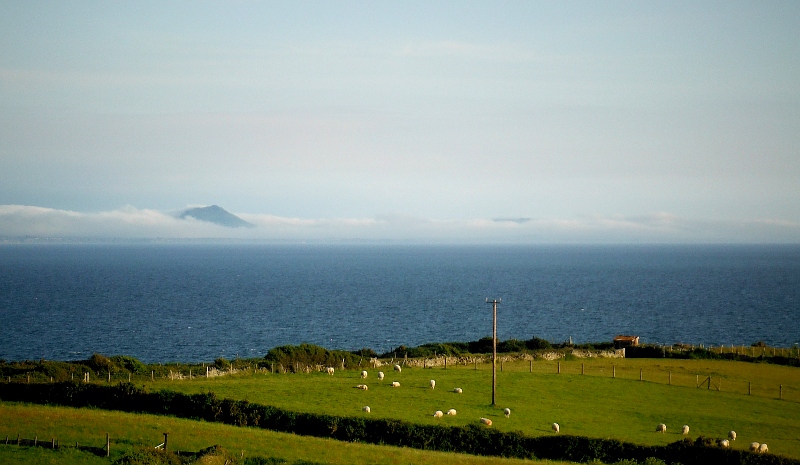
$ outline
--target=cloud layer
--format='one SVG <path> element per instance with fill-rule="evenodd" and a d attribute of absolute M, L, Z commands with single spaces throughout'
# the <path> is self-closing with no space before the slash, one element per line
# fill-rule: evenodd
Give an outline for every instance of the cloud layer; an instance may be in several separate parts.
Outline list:
<path fill-rule="evenodd" d="M 298 218 L 261 214 L 240 213 L 236 215 L 257 226 L 253 228 L 228 228 L 190 218 L 180 220 L 173 213 L 128 206 L 110 211 L 89 213 L 22 205 L 0 205 L 0 237 L 7 242 L 30 240 L 218 240 L 269 242 L 307 242 L 470 243 L 667 243 L 675 242 L 748 243 L 785 243 L 800 242 L 800 224 L 770 219 L 715 221 L 684 218 L 665 212 L 636 216 L 598 216 L 567 219 L 561 218 L 509 218 L 453 220 L 434 220 L 401 215 L 388 215 L 371 218 Z"/>

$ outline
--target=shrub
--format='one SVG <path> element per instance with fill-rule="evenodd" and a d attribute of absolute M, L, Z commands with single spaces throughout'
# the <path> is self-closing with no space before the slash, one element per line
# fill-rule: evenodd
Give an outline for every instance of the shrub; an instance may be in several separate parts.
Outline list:
<path fill-rule="evenodd" d="M 534 336 L 529 340 L 525 342 L 526 347 L 531 350 L 541 350 L 552 349 L 552 346 L 549 341 Z"/>

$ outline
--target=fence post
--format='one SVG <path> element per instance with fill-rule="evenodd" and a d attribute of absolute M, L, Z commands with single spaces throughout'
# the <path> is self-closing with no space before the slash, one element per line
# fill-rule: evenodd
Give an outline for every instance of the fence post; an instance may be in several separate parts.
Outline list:
<path fill-rule="evenodd" d="M 534 361 L 530 360 L 529 363 L 529 373 L 532 373 L 532 362 Z"/>
<path fill-rule="evenodd" d="M 154 381 L 154 370 L 151 370 L 151 381 Z"/>
<path fill-rule="evenodd" d="M 671 385 L 671 379 L 672 375 L 671 371 L 669 371 L 668 385 Z"/>
<path fill-rule="evenodd" d="M 581 366 L 581 374 L 583 375 L 585 374 L 584 367 L 584 363 L 582 363 Z"/>
<path fill-rule="evenodd" d="M 108 381 L 110 384 L 111 380 L 111 373 L 109 369 L 108 374 Z"/>
<path fill-rule="evenodd" d="M 612 378 L 615 378 L 616 369 L 615 365 L 612 365 Z"/>
<path fill-rule="evenodd" d="M 561 372 L 561 365 L 560 360 L 557 365 L 558 366 L 557 373 L 560 374 Z"/>
<path fill-rule="evenodd" d="M 751 395 L 751 382 L 748 382 L 748 395 Z"/>
<path fill-rule="evenodd" d="M 110 440 L 109 433 L 106 433 L 106 457 L 109 457 L 110 455 Z"/>
<path fill-rule="evenodd" d="M 779 399 L 782 400 L 782 385 L 781 383 L 779 390 Z"/>
<path fill-rule="evenodd" d="M 640 368 L 640 379 L 638 380 L 643 381 L 643 370 L 644 369 Z"/>

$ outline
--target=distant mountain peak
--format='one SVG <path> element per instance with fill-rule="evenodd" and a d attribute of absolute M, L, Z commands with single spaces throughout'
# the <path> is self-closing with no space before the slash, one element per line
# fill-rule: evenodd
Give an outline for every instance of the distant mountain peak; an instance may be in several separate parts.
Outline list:
<path fill-rule="evenodd" d="M 254 225 L 246 221 L 216 205 L 206 207 L 190 208 L 181 213 L 178 217 L 184 219 L 191 217 L 197 220 L 208 222 L 227 227 L 235 228 L 240 227 L 254 227 Z"/>

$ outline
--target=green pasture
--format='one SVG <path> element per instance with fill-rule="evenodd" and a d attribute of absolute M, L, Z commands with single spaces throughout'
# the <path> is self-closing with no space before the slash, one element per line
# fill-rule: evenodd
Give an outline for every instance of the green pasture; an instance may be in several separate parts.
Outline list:
<path fill-rule="evenodd" d="M 155 446 L 163 441 L 163 432 L 169 432 L 169 449 L 196 451 L 215 444 L 220 445 L 230 452 L 247 457 L 259 456 L 267 458 L 273 457 L 286 460 L 288 464 L 301 461 L 330 464 L 375 464 L 498 465 L 529 464 L 533 465 L 564 464 L 568 462 L 532 461 L 473 456 L 461 454 L 422 451 L 413 449 L 352 443 L 273 432 L 256 428 L 241 427 L 166 417 L 97 410 L 4 403 L 0 402 L 0 434 L 4 441 L 6 434 L 15 440 L 18 433 L 24 438 L 38 437 L 44 442 L 56 437 L 63 447 L 78 442 L 82 445 L 98 447 L 104 446 L 106 432 L 111 436 L 111 460 L 68 448 L 56 451 L 38 447 L 20 447 L 0 444 L 0 464 L 74 464 L 78 465 L 107 464 L 134 448 Z"/>
<path fill-rule="evenodd" d="M 800 458 L 800 439 L 796 435 L 800 422 L 800 369 L 767 364 L 706 360 L 656 359 L 594 359 L 554 362 L 507 362 L 497 369 L 497 407 L 491 407 L 491 365 L 450 365 L 446 368 L 405 368 L 399 374 L 387 366 L 366 369 L 368 378 L 361 380 L 360 369 L 338 370 L 331 376 L 323 372 L 274 374 L 267 372 L 253 372 L 231 376 L 172 381 L 165 379 L 145 383 L 149 389 L 168 389 L 186 393 L 214 391 L 219 397 L 238 399 L 299 411 L 348 416 L 367 415 L 405 420 L 416 423 L 462 425 L 478 422 L 481 417 L 491 418 L 494 428 L 505 431 L 520 431 L 533 436 L 553 434 L 549 426 L 554 422 L 560 423 L 562 434 L 615 439 L 648 445 L 674 442 L 682 438 L 680 431 L 682 424 L 690 425 L 690 437 L 724 438 L 729 430 L 735 430 L 739 437 L 731 446 L 743 450 L 753 441 L 768 444 L 771 453 Z M 457 409 L 457 416 L 432 417 L 436 410 L 447 411 Z M 664 422 L 668 427 L 666 434 L 655 433 L 656 424 Z M 501 410 L 506 407 L 512 410 L 510 418 L 505 418 Z M 386 378 L 378 382 L 377 371 L 384 371 Z M 390 388 L 391 381 L 400 381 L 401 387 Z M 432 390 L 429 386 L 430 379 L 436 379 L 436 388 Z M 363 383 L 370 388 L 365 391 L 354 387 Z M 370 406 L 371 414 L 362 413 L 363 406 Z M 461 395 L 451 391 L 457 387 L 464 389 Z"/>

